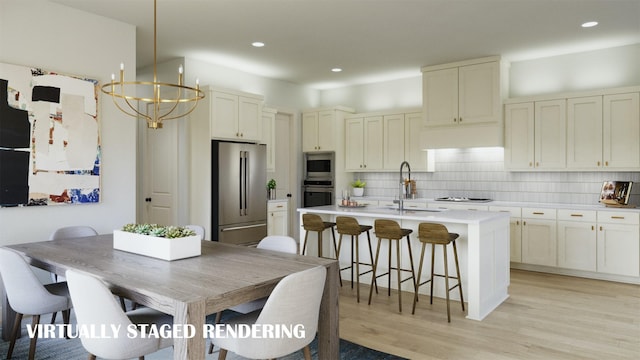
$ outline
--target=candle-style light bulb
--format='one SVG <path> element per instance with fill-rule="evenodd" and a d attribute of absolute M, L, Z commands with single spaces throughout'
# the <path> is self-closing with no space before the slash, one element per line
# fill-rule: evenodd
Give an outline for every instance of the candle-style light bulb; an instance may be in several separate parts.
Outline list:
<path fill-rule="evenodd" d="M 179 67 L 179 74 L 183 74 L 183 67 L 181 64 Z"/>
<path fill-rule="evenodd" d="M 124 70 L 124 64 L 122 61 L 120 65 L 120 70 Z"/>

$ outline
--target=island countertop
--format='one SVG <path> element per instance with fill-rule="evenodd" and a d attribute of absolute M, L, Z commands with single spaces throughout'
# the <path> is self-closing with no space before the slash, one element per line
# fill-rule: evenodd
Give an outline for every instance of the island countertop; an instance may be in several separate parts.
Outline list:
<path fill-rule="evenodd" d="M 510 214 L 503 212 L 476 211 L 470 210 L 440 209 L 424 208 L 426 209 L 407 209 L 400 211 L 397 209 L 382 206 L 344 207 L 336 205 L 328 205 L 315 207 L 303 208 L 298 209 L 299 213 L 309 213 L 350 216 L 355 217 L 380 217 L 389 219 L 421 221 L 466 224 L 477 224 L 486 221 L 492 221 L 502 217 L 509 218 Z"/>

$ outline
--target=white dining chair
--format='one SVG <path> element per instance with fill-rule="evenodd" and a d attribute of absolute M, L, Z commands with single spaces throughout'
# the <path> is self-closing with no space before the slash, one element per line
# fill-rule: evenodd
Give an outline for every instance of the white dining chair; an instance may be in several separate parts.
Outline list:
<path fill-rule="evenodd" d="M 257 248 L 267 250 L 275 251 L 292 254 L 296 254 L 297 252 L 298 245 L 295 239 L 288 236 L 272 235 L 264 238 L 258 243 Z M 234 306 L 228 309 L 242 314 L 246 314 L 263 308 L 268 298 L 269 297 L 263 297 L 265 298 L 258 299 Z M 216 324 L 220 323 L 222 312 L 217 312 L 215 320 Z M 209 354 L 213 353 L 214 346 L 213 341 L 209 347 Z"/>
<path fill-rule="evenodd" d="M 268 359 L 281 357 L 303 349 L 305 360 L 311 360 L 309 345 L 316 336 L 319 316 L 319 310 L 326 277 L 326 267 L 319 266 L 286 276 L 276 285 L 261 311 L 239 316 L 224 324 L 217 325 L 223 327 L 220 331 L 221 336 L 214 337 L 211 342 L 220 347 L 219 360 L 224 360 L 228 351 L 250 359 Z M 264 334 L 263 330 L 277 327 L 283 328 L 303 330 L 298 332 L 292 330 L 292 336 L 254 337 L 232 336 L 224 330 L 238 326 L 249 326 Z"/>
<path fill-rule="evenodd" d="M 70 309 L 72 305 L 66 282 L 61 282 L 43 285 L 32 270 L 29 264 L 24 260 L 20 254 L 5 248 L 0 248 L 0 275 L 3 281 L 9 305 L 16 313 L 16 315 L 6 359 L 11 358 L 17 337 L 20 331 L 23 314 L 32 315 L 33 328 L 39 324 L 41 315 L 62 311 L 65 325 L 69 323 Z M 34 359 L 38 335 L 31 338 L 28 359 Z"/>
<path fill-rule="evenodd" d="M 189 224 L 190 225 L 186 225 L 185 228 L 189 229 L 195 232 L 197 236 L 198 234 L 203 241 L 205 237 L 205 231 L 204 227 L 199 225 Z"/>
<path fill-rule="evenodd" d="M 90 353 L 89 359 L 103 358 L 110 359 L 126 359 L 137 358 L 144 359 L 145 355 L 150 354 L 173 344 L 171 337 L 153 336 L 144 336 L 138 329 L 136 334 L 129 332 L 130 326 L 134 324 L 146 324 L 169 325 L 173 323 L 172 316 L 145 307 L 125 313 L 121 308 L 106 285 L 99 279 L 91 275 L 72 270 L 67 270 L 66 275 L 67 281 L 77 320 L 77 327 L 90 327 L 111 329 L 119 326 L 121 332 L 116 336 L 92 337 L 80 332 L 81 345 Z"/>

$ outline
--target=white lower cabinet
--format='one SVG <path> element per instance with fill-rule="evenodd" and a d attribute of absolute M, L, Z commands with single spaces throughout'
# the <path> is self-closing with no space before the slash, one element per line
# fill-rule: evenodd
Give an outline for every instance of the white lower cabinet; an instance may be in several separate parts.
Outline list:
<path fill-rule="evenodd" d="M 272 202 L 269 202 L 267 208 L 267 236 L 275 235 L 279 235 L 288 236 L 288 206 L 286 201 L 276 201 Z"/>
<path fill-rule="evenodd" d="M 596 211 L 579 211 L 560 209 L 558 212 L 558 267 L 570 269 L 590 271 L 596 271 Z"/>
<path fill-rule="evenodd" d="M 640 225 L 640 214 L 629 212 L 605 211 L 598 211 L 597 218 L 598 222 L 597 241 L 597 271 L 603 273 L 618 275 L 634 276 L 636 277 L 640 276 L 640 236 L 638 223 Z"/>
<path fill-rule="evenodd" d="M 488 211 L 507 212 L 511 214 L 510 223 L 510 261 L 518 263 L 522 262 L 522 230 L 521 207 L 496 206 L 490 206 Z"/>
<path fill-rule="evenodd" d="M 551 266 L 557 266 L 557 246 L 556 223 L 556 209 L 550 209 L 548 208 L 542 209 L 522 208 L 522 262 L 528 264 Z"/>

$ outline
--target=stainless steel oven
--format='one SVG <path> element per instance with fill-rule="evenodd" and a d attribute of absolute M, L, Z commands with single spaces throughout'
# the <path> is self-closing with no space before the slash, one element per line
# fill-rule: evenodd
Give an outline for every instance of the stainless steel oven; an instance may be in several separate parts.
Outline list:
<path fill-rule="evenodd" d="M 327 205 L 332 205 L 334 202 L 334 188 L 331 181 L 315 180 L 305 180 L 303 188 L 303 207 L 311 207 Z"/>

